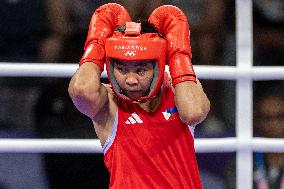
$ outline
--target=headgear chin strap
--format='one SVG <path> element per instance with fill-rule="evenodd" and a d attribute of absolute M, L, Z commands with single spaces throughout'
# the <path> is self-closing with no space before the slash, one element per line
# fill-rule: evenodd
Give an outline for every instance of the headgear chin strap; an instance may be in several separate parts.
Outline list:
<path fill-rule="evenodd" d="M 105 44 L 106 56 L 106 67 L 108 75 L 109 80 L 112 86 L 112 90 L 113 90 L 116 96 L 126 101 L 139 102 L 144 102 L 156 96 L 160 89 L 163 81 L 166 57 L 166 43 L 165 39 L 161 38 L 157 33 L 147 33 L 141 34 L 141 24 L 133 22 L 126 22 L 126 28 L 124 33 L 119 32 L 115 31 L 112 37 L 107 39 Z M 154 63 L 154 75 L 148 94 L 145 96 L 137 98 L 130 98 L 121 93 L 121 89 L 113 74 L 114 66 L 113 60 L 129 61 L 131 64 L 133 61 L 150 60 Z"/>

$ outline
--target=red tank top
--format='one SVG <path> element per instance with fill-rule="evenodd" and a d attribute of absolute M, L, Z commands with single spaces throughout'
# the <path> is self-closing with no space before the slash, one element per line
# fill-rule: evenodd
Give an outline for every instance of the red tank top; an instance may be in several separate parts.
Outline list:
<path fill-rule="evenodd" d="M 152 113 L 148 113 L 135 103 L 118 103 L 118 109 L 112 132 L 103 147 L 105 163 L 110 173 L 110 183 L 109 187 L 112 189 L 160 189 L 202 189 L 202 187 L 195 155 L 193 137 L 188 126 L 182 123 L 179 117 L 174 101 L 174 95 L 170 87 L 163 87 L 160 105 L 156 111 Z"/>

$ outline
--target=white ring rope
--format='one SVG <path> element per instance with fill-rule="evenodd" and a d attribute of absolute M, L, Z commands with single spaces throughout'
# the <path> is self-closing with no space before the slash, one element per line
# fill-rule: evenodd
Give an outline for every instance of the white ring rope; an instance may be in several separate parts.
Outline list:
<path fill-rule="evenodd" d="M 235 80 L 240 77 L 250 77 L 254 80 L 284 80 L 284 66 L 278 66 L 271 67 L 261 66 L 253 67 L 250 69 L 244 69 L 233 66 L 213 66 L 195 65 L 194 68 L 199 79 L 210 79 L 231 80 Z M 78 64 L 73 64 L 59 63 L 55 64 L 49 63 L 16 63 L 0 62 L 0 77 L 71 77 L 75 72 L 78 67 Z M 104 71 L 101 77 L 106 77 L 106 72 Z"/>
<path fill-rule="evenodd" d="M 98 139 L 0 139 L 0 153 L 102 153 L 102 149 L 100 143 Z M 240 141 L 233 137 L 228 138 L 217 138 L 195 139 L 195 146 L 196 152 L 201 153 L 220 153 L 235 152 L 238 148 L 243 149 L 247 149 L 259 152 L 284 152 L 284 139 L 259 138 L 255 138 L 250 141 Z"/>

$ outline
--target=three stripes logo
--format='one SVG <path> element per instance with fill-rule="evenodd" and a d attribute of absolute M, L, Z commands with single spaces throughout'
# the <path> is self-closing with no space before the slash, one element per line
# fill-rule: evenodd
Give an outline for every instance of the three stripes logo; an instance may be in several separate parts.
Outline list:
<path fill-rule="evenodd" d="M 143 122 L 139 116 L 134 112 L 135 113 L 132 113 L 130 117 L 125 121 L 126 124 L 130 124 L 143 123 Z"/>

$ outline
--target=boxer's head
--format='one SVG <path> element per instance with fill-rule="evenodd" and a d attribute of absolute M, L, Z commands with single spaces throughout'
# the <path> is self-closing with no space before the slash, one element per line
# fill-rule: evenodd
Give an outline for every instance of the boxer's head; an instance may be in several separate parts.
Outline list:
<path fill-rule="evenodd" d="M 141 27 L 141 23 L 127 22 L 125 26 L 119 28 L 114 32 L 113 36 L 107 39 L 105 47 L 106 53 L 106 66 L 109 80 L 112 86 L 112 88 L 116 96 L 124 100 L 129 101 L 144 102 L 156 96 L 156 95 L 160 90 L 163 80 L 166 57 L 166 43 L 165 39 L 161 38 L 157 32 L 145 29 L 146 28 Z M 151 33 L 144 33 L 144 31 L 149 32 Z"/>

